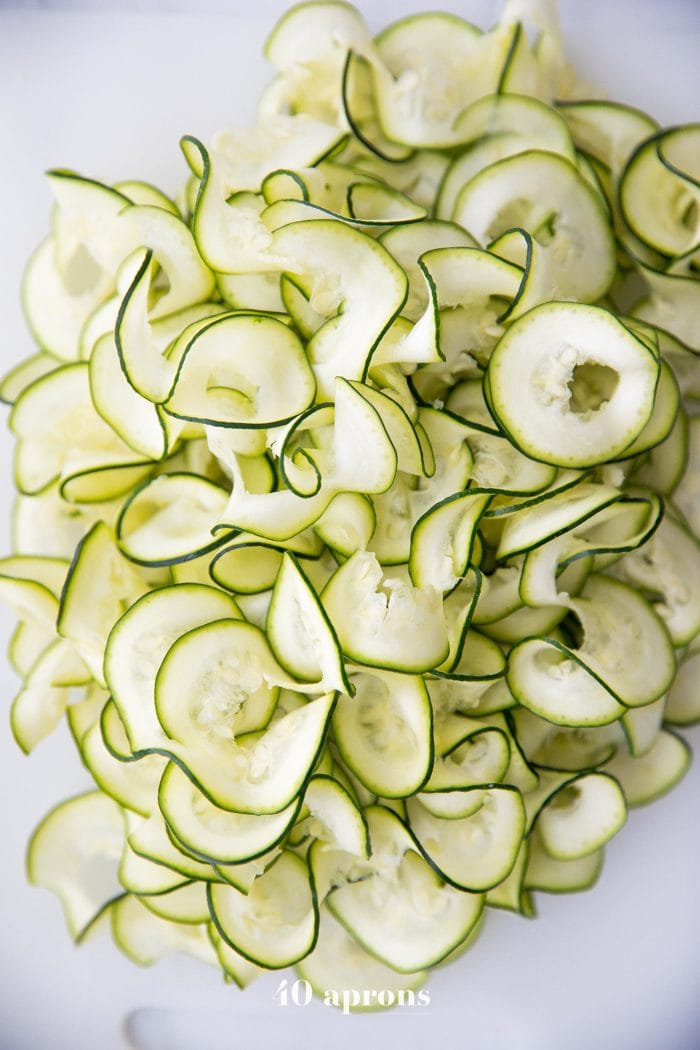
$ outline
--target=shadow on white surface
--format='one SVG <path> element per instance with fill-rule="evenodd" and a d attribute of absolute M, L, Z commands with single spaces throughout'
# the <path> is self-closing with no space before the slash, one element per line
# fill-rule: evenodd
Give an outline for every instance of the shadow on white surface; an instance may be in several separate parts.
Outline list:
<path fill-rule="evenodd" d="M 260 1013 L 244 1010 L 237 1011 L 235 1015 L 205 1013 L 189 1010 L 142 1008 L 132 1012 L 126 1019 L 124 1028 L 129 1050 L 248 1050 L 257 1045 L 282 1047 L 286 1050 L 310 1050 L 329 1044 L 327 1011 L 331 1009 L 309 1004 L 309 1007 L 288 1007 L 261 1020 Z M 419 1050 L 433 1050 L 436 1038 L 435 1027 L 428 1012 L 411 1011 L 407 1013 L 360 1015 L 342 1018 L 340 1024 L 335 1024 L 332 1039 L 333 1050 L 384 1050 L 392 1045 Z M 490 1044 L 488 1050 L 529 1050 L 532 1045 L 521 1040 L 515 1042 L 509 1034 Z M 290 1024 L 287 1012 L 290 1008 L 303 1012 L 303 1023 Z M 460 1027 L 460 1017 L 455 1013 L 454 1028 Z"/>

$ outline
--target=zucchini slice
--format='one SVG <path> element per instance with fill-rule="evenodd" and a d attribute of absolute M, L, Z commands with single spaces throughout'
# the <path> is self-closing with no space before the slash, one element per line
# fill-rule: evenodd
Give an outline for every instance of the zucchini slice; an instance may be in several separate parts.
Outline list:
<path fill-rule="evenodd" d="M 416 674 L 439 665 L 448 655 L 449 648 L 440 595 L 432 586 L 417 588 L 397 576 L 385 575 L 375 556 L 369 552 L 358 551 L 335 572 L 322 592 L 321 599 L 346 656 L 360 663 Z"/>
<path fill-rule="evenodd" d="M 83 761 L 99 787 L 122 807 L 146 817 L 150 815 L 156 804 L 158 785 L 166 760 L 160 755 L 144 755 L 134 762 L 121 761 L 106 744 L 102 727 L 102 720 L 100 717 L 84 734 L 80 742 L 80 751 Z M 105 692 L 101 691 L 104 703 Z"/>
<path fill-rule="evenodd" d="M 178 885 L 183 885 L 190 881 L 195 880 L 207 882 L 225 877 L 212 865 L 197 859 L 178 844 L 175 838 L 168 828 L 160 811 L 156 805 L 150 816 L 145 818 L 129 814 L 127 818 L 129 829 L 128 842 L 133 853 L 167 869 L 181 876 Z M 262 869 L 257 860 L 251 863 L 252 870 L 251 879 Z M 235 869 L 240 872 L 246 865 L 241 865 Z"/>
<path fill-rule="evenodd" d="M 498 783 L 503 780 L 509 767 L 511 752 L 507 734 L 497 725 L 492 726 L 457 715 L 440 726 L 439 756 L 436 760 L 430 778 L 418 796 L 425 807 L 436 815 L 450 816 L 450 811 L 436 812 L 443 793 L 451 794 L 450 802 L 457 802 L 457 791 L 472 787 Z"/>
<path fill-rule="evenodd" d="M 288 806 L 301 788 L 321 749 L 334 701 L 332 692 L 281 715 L 265 730 L 277 700 L 279 685 L 294 686 L 275 661 L 262 630 L 244 621 L 226 619 L 203 625 L 184 634 L 168 650 L 155 679 L 155 712 L 166 739 L 160 748 L 177 759 L 211 801 L 223 808 L 242 813 L 276 813 Z M 184 687 L 187 703 L 181 702 Z"/>
<path fill-rule="evenodd" d="M 663 130 L 646 138 L 630 157 L 623 173 L 619 189 L 620 203 L 625 220 L 638 238 L 662 254 L 674 257 L 680 256 L 697 247 L 700 238 L 697 226 L 697 209 L 700 202 L 700 124 L 687 124 L 679 127 Z"/>
<path fill-rule="evenodd" d="M 209 937 L 207 924 L 184 923 L 178 920 L 174 921 L 154 913 L 137 895 L 125 894 L 110 910 L 112 933 L 115 943 L 131 961 L 141 966 L 150 966 L 163 957 L 174 952 L 182 952 L 209 964 L 216 965 L 217 959 Z"/>
<path fill-rule="evenodd" d="M 16 437 L 15 477 L 18 489 L 28 494 L 38 493 L 53 481 L 59 480 L 64 498 L 81 502 L 108 500 L 127 491 L 150 471 L 150 464 L 121 441 L 95 410 L 90 397 L 88 367 L 87 363 L 76 363 L 59 368 L 38 379 L 25 390 L 12 409 L 10 425 Z"/>
<path fill-rule="evenodd" d="M 102 522 L 97 522 L 86 534 L 76 548 L 74 559 L 62 591 L 57 621 L 57 633 L 72 643 L 99 684 L 104 685 L 103 664 L 105 647 L 110 631 L 123 614 L 125 608 L 133 604 L 147 589 L 144 581 L 119 552 L 110 529 Z"/>
<path fill-rule="evenodd" d="M 697 538 L 680 522 L 668 513 L 645 547 L 628 555 L 615 569 L 616 574 L 628 583 L 641 589 L 650 596 L 652 607 L 665 624 L 674 645 L 682 646 L 693 640 L 700 630 L 700 551 Z"/>
<path fill-rule="evenodd" d="M 333 734 L 339 751 L 349 770 L 375 795 L 387 798 L 404 798 L 419 790 L 429 776 L 433 758 L 432 723 L 432 710 L 425 684 L 421 677 L 374 668 L 363 669 L 355 668 L 349 673 L 355 696 L 339 696 L 333 715 Z"/>
<path fill-rule="evenodd" d="M 208 888 L 209 904 L 213 921 L 224 941 L 245 958 L 266 969 L 280 969 L 299 961 L 313 949 L 317 936 L 319 916 L 314 890 L 306 863 L 293 853 L 285 849 L 267 870 L 256 879 L 246 895 L 229 885 L 212 883 Z"/>
<path fill-rule="evenodd" d="M 603 296 L 611 285 L 615 272 L 614 240 L 605 203 L 569 160 L 559 155 L 541 150 L 530 150 L 493 163 L 470 179 L 457 195 L 452 219 L 467 229 L 483 246 L 511 227 L 521 226 L 536 239 L 553 262 L 557 298 L 574 298 L 580 303 L 594 302 Z M 541 188 L 547 185 L 547 198 L 543 203 Z"/>
<path fill-rule="evenodd" d="M 164 403 L 165 411 L 176 417 L 209 425 L 248 428 L 277 426 L 289 421 L 309 407 L 314 398 L 316 383 L 300 340 L 286 324 L 271 317 L 236 313 L 216 318 L 194 334 L 180 359 L 170 395 Z"/>
<path fill-rule="evenodd" d="M 0 383 L 0 400 L 10 405 L 14 403 L 21 394 L 31 383 L 54 370 L 60 364 L 54 357 L 43 351 L 39 351 L 16 366 L 4 375 Z"/>
<path fill-rule="evenodd" d="M 179 768 L 171 761 L 163 774 L 158 792 L 158 803 L 168 826 L 181 844 L 189 851 L 215 864 L 238 864 L 261 856 L 284 838 L 299 812 L 300 800 L 295 798 L 284 810 L 266 816 L 228 812 L 212 804 Z"/>
<path fill-rule="evenodd" d="M 619 785 L 613 777 L 603 773 L 592 773 L 579 776 L 569 781 L 550 796 L 538 814 L 537 825 L 543 848 L 557 860 L 577 860 L 597 851 L 620 829 L 626 818 L 625 798 Z"/>
<path fill-rule="evenodd" d="M 304 811 L 310 814 L 301 823 L 315 839 L 335 849 L 364 858 L 368 857 L 370 850 L 369 832 L 365 817 L 351 796 L 350 791 L 336 778 L 323 771 L 320 763 L 307 785 L 304 795 Z"/>
<path fill-rule="evenodd" d="M 136 488 L 125 502 L 117 520 L 117 538 L 121 552 L 131 561 L 137 564 L 155 567 L 166 566 L 209 553 L 225 543 L 228 538 L 227 534 L 212 536 L 212 528 L 221 518 L 228 501 L 229 492 L 200 475 L 183 473 L 166 473 L 152 478 Z"/>
<path fill-rule="evenodd" d="M 127 840 L 119 867 L 119 879 L 123 887 L 129 892 L 139 895 L 158 895 L 167 893 L 186 884 L 187 880 L 182 874 L 171 868 L 165 866 L 145 855 L 136 853 Z"/>
<path fill-rule="evenodd" d="M 478 522 L 488 505 L 490 496 L 467 493 L 454 495 L 436 504 L 420 518 L 412 530 L 409 560 L 409 572 L 414 586 L 426 588 L 430 586 L 443 592 L 452 591 L 464 576 L 471 560 Z"/>
<path fill-rule="evenodd" d="M 691 725 L 700 719 L 700 691 L 697 687 L 697 676 L 700 669 L 700 653 L 691 653 L 686 655 L 679 667 L 674 681 L 669 691 L 664 716 L 668 723 L 679 726 Z"/>
<path fill-rule="evenodd" d="M 162 460 L 175 444 L 178 430 L 182 430 L 182 425 L 176 420 L 165 417 L 159 408 L 132 388 L 122 368 L 118 350 L 111 330 L 98 338 L 94 344 L 89 361 L 90 389 L 95 408 L 103 419 L 130 448 L 147 459 Z"/>
<path fill-rule="evenodd" d="M 409 825 L 424 855 L 446 881 L 460 889 L 476 892 L 488 890 L 502 882 L 510 873 L 519 852 L 525 829 L 525 811 L 520 791 L 506 786 L 496 786 L 489 788 L 469 789 L 464 793 L 471 797 L 465 801 L 474 803 L 473 811 L 464 817 L 446 818 L 433 816 L 416 798 L 408 799 L 407 806 Z"/>
<path fill-rule="evenodd" d="M 539 890 L 551 893 L 579 892 L 590 888 L 595 884 L 602 870 L 604 855 L 602 850 L 597 850 L 575 860 L 564 860 L 552 858 L 543 847 L 535 834 L 532 839 L 527 866 L 524 876 L 524 884 L 527 889 Z"/>
<path fill-rule="evenodd" d="M 321 907 L 318 939 L 313 951 L 296 966 L 301 979 L 307 980 L 317 994 L 326 1002 L 342 1008 L 344 1012 L 358 1012 L 384 1009 L 392 1003 L 409 1005 L 415 1000 L 414 991 L 424 985 L 426 972 L 400 973 L 367 952 L 341 923 L 325 905 Z M 348 992 L 355 989 L 382 990 L 376 995 L 370 996 L 368 1001 L 358 993 L 354 996 Z"/>
<path fill-rule="evenodd" d="M 27 851 L 27 872 L 31 882 L 51 890 L 61 899 L 67 926 L 74 939 L 78 940 L 104 906 L 124 893 L 116 876 L 125 836 L 124 820 L 119 805 L 98 790 L 74 797 L 52 809 L 33 833 Z"/>
<path fill-rule="evenodd" d="M 512 648 L 509 658 L 507 677 L 509 687 L 518 701 L 534 714 L 560 725 L 578 727 L 606 725 L 616 720 L 622 715 L 624 708 L 604 685 L 562 644 L 552 639 L 534 639 L 525 641 Z"/>
<path fill-rule="evenodd" d="M 123 721 L 131 748 L 136 752 L 167 746 L 167 738 L 156 716 L 154 691 L 157 672 L 168 650 L 177 639 L 194 627 L 225 617 L 235 617 L 241 615 L 233 599 L 218 589 L 196 584 L 180 585 L 150 592 L 139 599 L 117 623 L 110 633 L 105 650 L 104 675 L 118 711 Z"/>
<path fill-rule="evenodd" d="M 39 741 L 51 733 L 59 723 L 71 698 L 70 691 L 72 687 L 88 685 L 91 680 L 89 672 L 70 644 L 58 638 L 45 648 L 35 661 L 13 701 L 10 714 L 10 724 L 15 740 L 25 753 L 32 751 Z"/>
<path fill-rule="evenodd" d="M 506 22 L 499 23 L 490 33 L 484 33 L 457 16 L 437 11 L 402 17 L 377 36 L 377 47 L 381 62 L 373 62 L 375 94 L 382 129 L 390 140 L 408 146 L 426 148 L 451 148 L 468 138 L 455 124 L 456 115 L 476 98 L 494 93 L 497 89 L 502 69 L 512 41 L 514 27 Z"/>
<path fill-rule="evenodd" d="M 535 308 L 514 322 L 494 349 L 488 371 L 491 408 L 517 447 L 533 458 L 565 467 L 587 467 L 618 457 L 638 437 L 651 415 L 660 366 L 651 353 L 615 316 L 600 308 L 572 302 L 551 302 Z"/>
<path fill-rule="evenodd" d="M 139 900 L 154 914 L 169 921 L 186 925 L 201 925 L 209 922 L 210 916 L 206 894 L 206 883 L 193 881 L 164 894 L 156 895 L 142 895 Z"/>
<path fill-rule="evenodd" d="M 36 248 L 25 269 L 22 284 L 22 304 L 26 320 L 37 343 L 44 351 L 60 362 L 70 362 L 78 357 L 81 332 L 93 312 L 111 296 L 114 290 L 114 276 L 105 272 L 88 251 L 77 248 L 67 265 L 60 266 L 56 257 L 56 247 L 52 237 L 48 237 Z"/>
<path fill-rule="evenodd" d="M 302 681 L 315 682 L 322 691 L 336 690 L 346 693 L 351 692 L 336 634 L 315 592 L 296 559 L 291 554 L 285 554 L 277 575 L 266 620 L 268 638 L 273 652 L 285 669 Z"/>
<path fill-rule="evenodd" d="M 369 877 L 337 888 L 326 898 L 327 907 L 363 947 L 382 962 L 401 973 L 410 973 L 437 963 L 467 938 L 480 916 L 483 905 L 482 895 L 462 892 L 445 883 L 415 848 L 412 838 L 397 816 L 381 807 L 371 807 L 366 812 L 372 845 L 370 860 L 373 872 Z"/>
<path fill-rule="evenodd" d="M 265 972 L 263 968 L 259 967 L 242 956 L 224 941 L 214 924 L 210 921 L 208 927 L 208 933 L 219 963 L 226 979 L 233 981 L 241 990 L 245 989 L 251 982 Z"/>
<path fill-rule="evenodd" d="M 311 275 L 308 287 L 310 305 L 324 318 L 322 325 L 313 335 L 307 347 L 310 362 L 315 374 L 321 399 L 332 395 L 336 376 L 354 380 L 363 380 L 373 350 L 403 306 L 407 293 L 407 280 L 403 271 L 380 243 L 338 221 L 320 220 L 292 223 L 277 230 L 273 236 L 273 249 L 287 261 L 282 269 L 303 279 Z M 369 302 L 365 293 L 369 284 L 374 290 Z"/>
<path fill-rule="evenodd" d="M 669 791 L 679 782 L 688 770 L 691 759 L 690 749 L 686 741 L 673 732 L 661 729 L 653 745 L 644 755 L 634 756 L 621 750 L 604 766 L 604 771 L 614 777 L 620 784 L 628 805 L 632 807 L 649 803 Z"/>

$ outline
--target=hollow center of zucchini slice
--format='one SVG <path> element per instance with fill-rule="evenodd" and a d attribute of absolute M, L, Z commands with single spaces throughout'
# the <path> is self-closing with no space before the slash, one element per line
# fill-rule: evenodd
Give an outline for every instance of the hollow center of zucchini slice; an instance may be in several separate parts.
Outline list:
<path fill-rule="evenodd" d="M 343 302 L 343 291 L 339 275 L 331 272 L 324 272 L 314 275 L 309 302 L 310 307 L 320 315 L 330 317 L 338 312 Z"/>
<path fill-rule="evenodd" d="M 681 225 L 688 230 L 694 232 L 700 230 L 700 208 L 696 198 L 686 191 L 682 191 L 678 196 L 677 207 Z"/>
<path fill-rule="evenodd" d="M 252 411 L 258 391 L 256 384 L 243 374 L 231 363 L 225 364 L 220 361 L 207 377 L 205 387 L 207 395 L 215 399 L 224 411 L 228 408 L 239 411 Z"/>
<path fill-rule="evenodd" d="M 486 758 L 489 752 L 490 748 L 489 740 L 482 734 L 481 734 L 472 739 L 467 740 L 447 756 L 449 762 L 458 767 L 465 767 L 471 765 L 476 766 Z"/>
<path fill-rule="evenodd" d="M 535 239 L 544 246 L 552 241 L 557 231 L 558 213 L 546 204 L 542 204 L 527 197 L 510 199 L 500 207 L 491 221 L 486 232 L 489 240 L 495 239 L 506 230 L 521 228 L 530 231 Z"/>
<path fill-rule="evenodd" d="M 148 307 L 149 311 L 153 310 L 159 301 L 165 297 L 171 291 L 171 283 L 167 273 L 162 267 L 159 267 L 150 283 L 148 295 Z"/>
<path fill-rule="evenodd" d="M 569 410 L 584 417 L 597 411 L 611 399 L 619 383 L 619 374 L 613 369 L 606 365 L 593 361 L 585 361 L 574 366 L 571 378 L 567 385 L 570 394 L 568 404 Z"/>
<path fill-rule="evenodd" d="M 547 646 L 540 649 L 535 655 L 534 664 L 537 671 L 548 677 L 557 681 L 564 682 L 573 675 L 582 673 L 579 665 L 562 651 L 554 647 Z"/>
<path fill-rule="evenodd" d="M 192 704 L 191 711 L 194 722 L 209 734 L 223 740 L 234 740 L 233 721 L 234 717 L 251 695 L 256 693 L 265 685 L 262 676 L 256 668 L 244 665 L 234 658 L 227 664 L 219 662 L 217 666 L 204 674 L 196 694 L 197 698 Z"/>
<path fill-rule="evenodd" d="M 541 219 L 536 228 L 531 231 L 534 238 L 540 245 L 545 246 L 549 245 L 553 240 L 557 232 L 557 225 L 558 213 L 555 211 L 550 211 Z"/>
<path fill-rule="evenodd" d="M 572 610 L 564 617 L 559 626 L 568 647 L 575 650 L 579 649 L 583 646 L 585 638 L 584 629 L 582 624 L 576 613 Z"/>
<path fill-rule="evenodd" d="M 370 675 L 360 675 L 353 680 L 358 690 L 357 699 L 361 704 L 359 723 L 362 729 L 367 743 L 376 751 L 385 751 L 391 747 L 395 733 L 402 728 L 401 722 L 391 706 L 389 691 L 384 683 Z"/>
<path fill-rule="evenodd" d="M 559 791 L 549 803 L 552 809 L 565 810 L 571 811 L 580 801 L 582 792 L 579 786 L 575 784 L 571 784 Z"/>
<path fill-rule="evenodd" d="M 97 284 L 103 273 L 99 264 L 83 244 L 78 244 L 75 250 L 61 270 L 61 274 L 66 291 L 73 296 L 89 293 Z"/>

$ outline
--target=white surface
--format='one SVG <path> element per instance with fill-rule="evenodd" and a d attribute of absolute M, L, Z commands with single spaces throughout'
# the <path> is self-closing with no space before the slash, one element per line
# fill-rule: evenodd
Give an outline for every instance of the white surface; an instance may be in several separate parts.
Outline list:
<path fill-rule="evenodd" d="M 431 1005 L 405 1013 L 349 1018 L 319 1005 L 281 1008 L 272 997 L 280 977 L 272 975 L 244 993 L 222 985 L 214 972 L 186 959 L 171 959 L 146 972 L 133 967 L 105 938 L 75 950 L 69 940 L 55 898 L 25 884 L 22 852 L 31 828 L 50 806 L 87 783 L 64 731 L 44 743 L 27 759 L 12 743 L 4 714 L 0 728 L 0 795 L 3 859 L 0 869 L 0 1050 L 121 1050 L 123 1017 L 140 1008 L 141 1050 L 242 1050 L 254 1044 L 288 1050 L 326 1046 L 372 1050 L 389 1042 L 408 1050 L 437 1045 L 440 1038 L 471 1050 L 696 1050 L 700 1043 L 700 895 L 697 891 L 700 850 L 696 815 L 700 791 L 700 763 L 672 795 L 633 816 L 610 848 L 600 884 L 589 894 L 538 898 L 539 918 L 534 924 L 507 914 L 494 914 L 482 939 L 464 959 L 430 978 Z M 68 166 L 112 181 L 130 176 L 148 178 L 173 191 L 186 172 L 177 146 L 179 135 L 190 131 L 204 138 L 226 123 L 247 121 L 268 72 L 258 55 L 271 18 L 286 6 L 277 0 L 244 5 L 215 0 L 199 5 L 197 14 L 176 13 L 194 3 L 75 2 L 80 11 L 29 10 L 28 0 L 14 0 L 19 10 L 0 9 L 0 137 L 5 151 L 0 171 L 0 299 L 2 371 L 32 350 L 16 301 L 22 263 L 45 230 L 50 196 L 40 173 L 49 166 Z M 664 122 L 698 119 L 700 112 L 696 59 L 700 42 L 700 6 L 688 0 L 568 2 L 563 5 L 565 31 L 581 73 L 605 86 L 612 96 L 647 107 Z M 0 548 L 7 549 L 10 493 L 10 442 L 4 431 L 0 439 L 1 493 Z M 361 5 L 375 27 L 402 12 L 440 6 L 432 3 L 366 3 Z M 460 13 L 485 25 L 499 7 L 487 0 L 462 0 Z M 4 661 L 0 674 L 7 709 L 17 683 Z M 125 9 L 161 7 L 160 13 L 113 13 Z M 248 18 L 235 14 L 251 7 L 265 17 Z M 11 627 L 8 615 L 0 619 L 4 641 Z M 158 1041 L 165 1023 L 171 1035 Z"/>

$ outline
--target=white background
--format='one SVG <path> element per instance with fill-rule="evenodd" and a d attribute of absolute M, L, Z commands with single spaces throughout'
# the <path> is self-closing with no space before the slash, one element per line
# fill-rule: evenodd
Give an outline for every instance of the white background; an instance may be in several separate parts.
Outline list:
<path fill-rule="evenodd" d="M 244 993 L 222 985 L 215 972 L 188 959 L 172 959 L 141 972 L 103 938 L 76 950 L 67 936 L 56 899 L 25 884 L 22 853 L 33 825 L 57 801 L 87 784 L 64 730 L 25 759 L 12 743 L 5 712 L 0 717 L 0 1050 L 122 1050 L 126 1015 L 139 1050 L 242 1050 L 254 1044 L 288 1050 L 326 1046 L 374 1050 L 390 1041 L 408 1050 L 437 1045 L 441 1039 L 467 1050 L 692 1050 L 700 1047 L 700 841 L 697 831 L 700 764 L 671 796 L 634 815 L 610 848 L 599 885 L 587 894 L 557 898 L 539 895 L 537 922 L 494 913 L 480 941 L 460 962 L 430 978 L 431 1005 L 411 1012 L 348 1018 L 320 1005 L 281 1008 L 272 997 L 280 976 L 273 974 Z M 177 140 L 188 131 L 206 140 L 219 127 L 252 119 L 255 97 L 269 75 L 259 51 L 272 19 L 286 7 L 278 0 L 143 3 L 96 0 L 73 3 L 0 1 L 0 367 L 4 371 L 33 349 L 18 307 L 18 286 L 24 260 L 46 229 L 50 195 L 40 173 L 48 167 L 67 166 L 110 181 L 131 177 L 146 178 L 173 192 L 186 173 Z M 561 5 L 570 54 L 586 78 L 601 83 L 613 97 L 645 107 L 665 122 L 699 119 L 700 4 L 679 0 L 569 0 Z M 0 549 L 8 549 L 11 455 L 9 436 L 0 433 Z M 375 28 L 401 14 L 439 4 L 366 1 L 359 4 Z M 464 0 L 451 6 L 483 26 L 495 19 L 500 5 L 486 0 Z M 5 711 L 17 686 L 5 660 L 0 675 Z M 3 642 L 9 636 L 10 620 L 3 610 L 0 621 Z"/>

